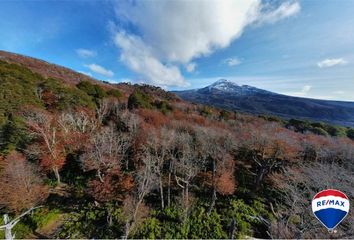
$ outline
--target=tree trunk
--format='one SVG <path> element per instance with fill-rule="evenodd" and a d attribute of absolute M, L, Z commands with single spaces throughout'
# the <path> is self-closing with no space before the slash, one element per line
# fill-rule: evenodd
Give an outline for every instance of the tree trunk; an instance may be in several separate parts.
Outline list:
<path fill-rule="evenodd" d="M 100 169 L 97 170 L 97 175 L 101 183 L 103 183 L 104 182 Z"/>
<path fill-rule="evenodd" d="M 213 164 L 212 177 L 212 185 L 213 187 L 212 200 L 207 214 L 210 215 L 215 205 L 215 204 L 217 197 L 216 192 L 216 188 L 215 184 L 216 186 L 215 180 L 216 182 L 216 163 L 214 159 L 213 158 L 213 162 L 212 166 Z"/>
<path fill-rule="evenodd" d="M 111 210 L 108 210 L 107 219 L 108 226 L 111 227 L 113 224 L 113 218 Z"/>
<path fill-rule="evenodd" d="M 39 207 L 33 207 L 29 209 L 23 213 L 21 215 L 10 221 L 8 214 L 4 214 L 3 219 L 4 219 L 4 223 L 5 225 L 0 226 L 0 230 L 5 229 L 5 239 L 7 240 L 11 240 L 15 239 L 15 234 L 12 234 L 12 230 L 20 220 L 21 218 L 25 216 L 31 212 L 35 209 L 40 207 L 42 206 L 37 206 Z"/>
<path fill-rule="evenodd" d="M 127 220 L 126 222 L 125 229 L 125 234 L 123 237 L 122 235 L 122 239 L 128 239 L 128 238 L 130 231 L 131 228 L 135 222 L 139 207 L 143 200 L 143 198 L 141 199 L 139 199 L 137 203 L 133 212 L 132 218 Z"/>
<path fill-rule="evenodd" d="M 160 174 L 159 179 L 160 194 L 161 200 L 161 208 L 164 209 L 164 199 L 163 188 L 162 177 Z"/>
<path fill-rule="evenodd" d="M 233 240 L 236 232 L 236 220 L 234 219 L 233 218 L 230 224 L 229 237 L 229 239 Z"/>
<path fill-rule="evenodd" d="M 138 201 L 133 214 L 133 218 L 132 222 L 134 223 L 136 221 L 136 217 L 139 207 L 143 200 L 143 198 Z"/>
<path fill-rule="evenodd" d="M 210 215 L 215 205 L 217 197 L 216 190 L 214 187 L 213 192 L 211 204 L 210 206 L 207 214 Z"/>
<path fill-rule="evenodd" d="M 185 206 L 186 210 L 188 209 L 189 205 L 189 182 L 187 181 L 185 185 Z"/>
<path fill-rule="evenodd" d="M 127 172 L 129 169 L 129 157 L 127 157 L 126 159 L 125 166 Z"/>
<path fill-rule="evenodd" d="M 168 193 L 167 200 L 168 207 L 170 206 L 171 198 L 171 172 L 169 172 L 168 177 L 168 190 L 167 195 Z"/>
<path fill-rule="evenodd" d="M 6 240 L 10 240 L 14 239 L 14 236 L 12 234 L 12 229 L 13 225 L 11 224 L 10 223 L 9 218 L 7 214 L 4 214 L 4 224 L 6 225 L 5 228 L 5 238 Z"/>
<path fill-rule="evenodd" d="M 258 190 L 259 190 L 260 187 L 262 182 L 268 171 L 268 167 L 266 167 L 262 166 L 262 168 L 261 166 L 257 173 L 255 184 L 255 189 Z"/>
<path fill-rule="evenodd" d="M 125 227 L 124 236 L 120 237 L 123 239 L 128 239 L 128 237 L 130 230 L 130 221 L 127 221 L 125 225 Z"/>
<path fill-rule="evenodd" d="M 60 176 L 58 167 L 53 167 L 53 171 L 55 175 L 57 182 L 58 186 L 61 182 L 61 177 Z"/>

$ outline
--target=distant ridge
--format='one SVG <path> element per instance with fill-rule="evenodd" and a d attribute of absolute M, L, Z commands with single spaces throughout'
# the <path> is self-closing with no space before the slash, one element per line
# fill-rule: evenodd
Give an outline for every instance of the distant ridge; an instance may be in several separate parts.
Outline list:
<path fill-rule="evenodd" d="M 225 79 L 220 79 L 214 83 L 203 88 L 181 91 L 172 91 L 184 100 L 198 103 L 205 104 L 230 110 L 234 110 L 258 114 L 265 114 L 274 115 L 286 118 L 298 118 L 331 123 L 346 126 L 354 126 L 354 102 L 335 101 L 314 99 L 295 97 L 279 94 L 268 91 L 247 85 L 239 85 Z"/>

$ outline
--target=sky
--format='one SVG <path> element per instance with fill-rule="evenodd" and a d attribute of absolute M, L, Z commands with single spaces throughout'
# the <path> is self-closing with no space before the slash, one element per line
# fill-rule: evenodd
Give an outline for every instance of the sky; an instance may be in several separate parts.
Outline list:
<path fill-rule="evenodd" d="M 223 77 L 242 85 L 249 85 L 275 92 L 294 96 L 323 99 L 354 101 L 354 1 L 310 0 L 153 0 L 146 1 L 128 0 L 111 1 L 101 0 L 46 1 L 37 0 L 1 0 L 0 5 L 0 49 L 38 58 L 70 68 L 101 80 L 116 82 L 146 83 L 163 87 L 168 90 L 179 90 L 204 87 Z"/>

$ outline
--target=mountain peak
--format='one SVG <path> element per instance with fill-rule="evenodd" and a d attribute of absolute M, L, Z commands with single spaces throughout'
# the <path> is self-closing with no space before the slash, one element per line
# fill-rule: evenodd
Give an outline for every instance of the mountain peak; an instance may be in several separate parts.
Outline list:
<path fill-rule="evenodd" d="M 226 79 L 220 79 L 218 80 L 209 86 L 227 85 L 231 85 L 238 86 L 237 84 Z"/>
<path fill-rule="evenodd" d="M 240 86 L 235 83 L 225 79 L 219 79 L 219 80 L 208 86 L 209 90 L 214 89 L 216 89 L 220 91 L 226 91 L 228 92 L 233 91 L 237 88 L 240 88 Z"/>
<path fill-rule="evenodd" d="M 220 79 L 213 83 L 214 86 L 214 84 L 218 84 L 230 82 L 231 81 L 229 81 L 226 79 Z"/>
<path fill-rule="evenodd" d="M 251 86 L 247 85 L 238 85 L 237 83 L 224 79 L 219 79 L 219 80 L 208 86 L 204 88 L 203 88 L 199 90 L 205 91 L 205 90 L 210 92 L 211 91 L 221 92 L 231 94 L 242 96 L 248 95 L 263 94 L 268 94 L 266 95 L 272 94 L 276 94 L 271 92 Z"/>

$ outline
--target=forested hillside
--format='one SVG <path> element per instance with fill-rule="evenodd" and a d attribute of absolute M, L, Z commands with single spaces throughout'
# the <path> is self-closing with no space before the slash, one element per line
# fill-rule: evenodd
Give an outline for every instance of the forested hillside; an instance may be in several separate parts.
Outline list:
<path fill-rule="evenodd" d="M 17 238 L 215 238 L 242 238 L 247 236 L 262 238 L 330 238 L 329 233 L 311 213 L 311 201 L 315 193 L 326 188 L 336 188 L 346 193 L 350 200 L 354 198 L 354 129 L 295 120 L 286 121 L 269 116 L 254 116 L 185 102 L 174 95 L 154 86 L 122 84 L 114 85 L 89 79 L 69 80 L 75 73 L 68 69 L 59 77 L 47 75 L 19 61 L 3 58 L 0 61 L 0 214 L 9 214 L 12 219 L 34 206 L 42 206 L 22 219 L 13 230 Z M 352 210 L 332 238 L 354 238 L 354 215 Z"/>

